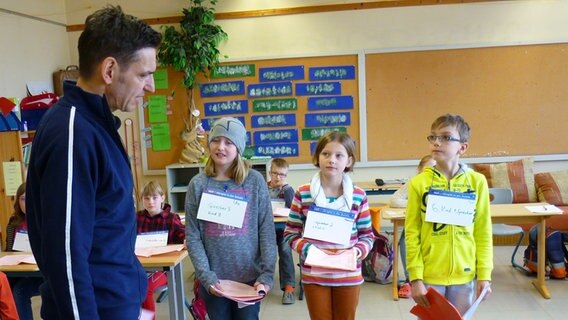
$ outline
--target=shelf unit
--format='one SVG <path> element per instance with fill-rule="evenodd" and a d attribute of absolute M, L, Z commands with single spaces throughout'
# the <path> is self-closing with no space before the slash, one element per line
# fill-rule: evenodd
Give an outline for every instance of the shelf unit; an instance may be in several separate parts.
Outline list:
<path fill-rule="evenodd" d="M 251 161 L 252 165 L 252 168 L 261 173 L 265 179 L 266 180 L 270 179 L 269 178 L 269 168 L 268 166 L 270 162 L 270 160 L 253 160 Z"/>
<path fill-rule="evenodd" d="M 167 196 L 168 197 L 167 201 L 171 206 L 172 212 L 180 213 L 180 214 L 184 213 L 185 196 L 187 191 L 188 185 L 192 177 L 203 171 L 204 165 L 200 163 L 198 164 L 181 164 L 173 164 L 166 166 Z"/>

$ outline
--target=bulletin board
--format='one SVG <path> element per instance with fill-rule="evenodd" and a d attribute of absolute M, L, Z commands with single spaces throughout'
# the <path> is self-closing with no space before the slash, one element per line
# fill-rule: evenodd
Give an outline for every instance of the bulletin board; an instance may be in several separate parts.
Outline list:
<path fill-rule="evenodd" d="M 214 70 L 209 78 L 199 77 L 199 84 L 193 91 L 196 108 L 200 111 L 200 118 L 207 132 L 214 120 L 224 116 L 231 116 L 243 121 L 247 130 L 247 142 L 246 157 L 284 157 L 290 164 L 311 163 L 311 154 L 319 137 L 332 130 L 346 132 L 356 141 L 357 151 L 356 158 L 360 160 L 359 131 L 359 109 L 358 54 L 344 55 L 253 60 L 225 63 Z M 155 80 L 160 84 L 154 93 L 146 98 L 146 107 L 142 108 L 141 135 L 144 142 L 147 170 L 161 170 L 170 164 L 179 162 L 179 156 L 185 145 L 180 133 L 185 129 L 184 120 L 188 114 L 188 98 L 180 83 L 183 74 L 169 69 L 158 71 L 158 78 L 165 76 L 167 80 L 161 79 Z M 149 116 L 159 109 L 149 107 L 150 101 L 162 101 L 165 106 L 158 116 L 151 120 Z"/>
<path fill-rule="evenodd" d="M 426 139 L 432 122 L 439 116 L 446 113 L 454 113 L 462 115 L 471 127 L 470 147 L 465 156 L 470 157 L 561 154 L 568 154 L 568 141 L 565 137 L 568 117 L 568 43 L 555 44 L 401 52 L 366 54 L 365 58 L 368 144 L 368 157 L 370 161 L 409 159 L 418 159 L 429 151 L 429 144 Z"/>

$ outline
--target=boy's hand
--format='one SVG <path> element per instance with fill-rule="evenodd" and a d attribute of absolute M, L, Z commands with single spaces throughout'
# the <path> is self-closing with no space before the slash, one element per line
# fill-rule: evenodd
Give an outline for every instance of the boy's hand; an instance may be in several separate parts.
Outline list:
<path fill-rule="evenodd" d="M 425 286 L 424 285 L 422 280 L 415 280 L 411 282 L 412 289 L 411 287 L 413 301 L 414 300 L 418 305 L 425 307 L 430 307 L 430 304 L 426 296 L 427 290 Z"/>
<path fill-rule="evenodd" d="M 485 280 L 484 280 L 477 281 L 476 299 L 477 298 L 478 298 L 485 287 L 489 287 L 484 297 L 483 297 L 482 301 L 485 301 L 491 293 L 492 291 L 490 285 L 491 285 L 490 281 Z"/>

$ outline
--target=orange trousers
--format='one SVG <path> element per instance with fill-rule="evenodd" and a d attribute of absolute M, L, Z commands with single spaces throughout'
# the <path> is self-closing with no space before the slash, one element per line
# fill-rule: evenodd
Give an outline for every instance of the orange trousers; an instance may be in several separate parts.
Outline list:
<path fill-rule="evenodd" d="M 354 320 L 359 299 L 360 291 L 360 285 L 352 286 L 340 286 L 336 287 L 328 286 L 324 286 L 313 284 L 304 284 L 304 288 L 309 314 L 311 320 Z"/>
<path fill-rule="evenodd" d="M 3 320 L 18 320 L 19 318 L 15 304 L 10 286 L 6 275 L 2 272 L 0 272 L 0 318 Z"/>

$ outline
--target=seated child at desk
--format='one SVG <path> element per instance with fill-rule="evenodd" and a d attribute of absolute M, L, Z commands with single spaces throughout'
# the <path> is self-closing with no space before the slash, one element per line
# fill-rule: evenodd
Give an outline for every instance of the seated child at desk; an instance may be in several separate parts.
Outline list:
<path fill-rule="evenodd" d="M 409 280 L 409 276 L 408 272 L 406 268 L 406 251 L 405 232 L 403 228 L 401 235 L 399 245 L 401 258 L 405 277 L 405 281 L 399 288 L 398 294 L 400 298 L 411 298 L 411 286 Z M 408 200 L 408 182 L 399 189 L 394 193 L 391 199 L 390 203 L 390 207 L 397 208 L 406 208 Z M 418 173 L 420 173 L 427 167 L 431 167 L 435 166 L 436 162 L 431 155 L 426 155 L 421 159 L 417 168 Z"/>
<path fill-rule="evenodd" d="M 22 183 L 18 188 L 16 192 L 16 200 L 14 203 L 14 211 L 8 222 L 6 229 L 6 246 L 5 250 L 8 252 L 17 251 L 22 251 L 31 252 L 27 233 L 26 212 L 26 204 L 25 200 L 26 184 Z M 19 319 L 25 320 L 29 320 L 33 319 L 33 315 L 31 303 L 31 297 L 39 295 L 39 287 L 43 282 L 43 277 L 10 277 L 9 280 L 19 317 Z"/>
<path fill-rule="evenodd" d="M 278 248 L 279 260 L 278 259 L 279 269 L 280 287 L 284 292 L 282 298 L 282 304 L 287 305 L 294 304 L 295 300 L 294 292 L 295 286 L 295 269 L 291 247 L 283 241 L 283 235 L 285 224 L 280 223 L 276 225 L 276 239 Z M 285 159 L 280 158 L 276 158 L 271 161 L 270 172 L 270 181 L 268 181 L 268 187 L 274 210 L 275 206 L 283 206 L 286 208 L 290 208 L 292 201 L 294 197 L 295 191 L 291 186 L 286 183 L 286 179 L 289 165 Z"/>
<path fill-rule="evenodd" d="M 144 209 L 137 213 L 137 234 L 149 232 L 168 230 L 168 239 L 167 244 L 183 244 L 185 240 L 185 227 L 182 223 L 178 214 L 170 212 L 171 206 L 165 203 L 165 198 L 163 190 L 160 184 L 155 181 L 150 181 L 144 187 L 141 193 L 141 197 Z M 158 271 L 151 273 L 148 277 L 148 288 L 146 298 L 142 305 L 142 308 L 155 312 L 155 303 L 153 299 L 153 293 L 158 288 L 167 285 L 167 275 L 162 271 Z"/>

